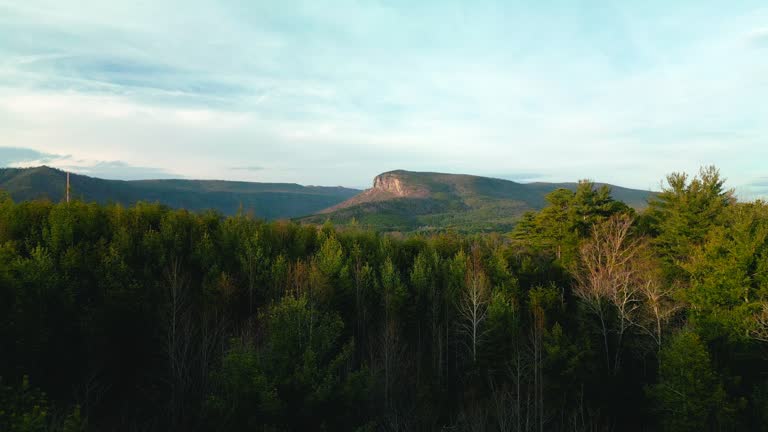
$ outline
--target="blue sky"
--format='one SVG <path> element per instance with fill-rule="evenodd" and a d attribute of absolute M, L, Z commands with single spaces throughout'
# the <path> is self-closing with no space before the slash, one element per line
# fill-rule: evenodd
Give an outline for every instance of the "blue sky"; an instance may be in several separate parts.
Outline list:
<path fill-rule="evenodd" d="M 43 163 L 102 177 L 121 178 L 193 177 L 366 187 L 379 172 L 396 169 L 470 173 L 527 181 L 569 181 L 586 178 L 639 188 L 657 188 L 664 175 L 673 171 L 695 172 L 701 165 L 716 164 L 745 199 L 768 195 L 768 3 L 762 1 L 416 1 L 78 1 L 0 0 L 0 165 L 25 166 Z"/>

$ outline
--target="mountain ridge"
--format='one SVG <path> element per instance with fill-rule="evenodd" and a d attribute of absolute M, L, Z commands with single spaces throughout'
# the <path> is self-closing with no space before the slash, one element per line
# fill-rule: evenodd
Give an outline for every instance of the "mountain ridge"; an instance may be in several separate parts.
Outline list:
<path fill-rule="evenodd" d="M 294 183 L 265 183 L 219 180 L 158 179 L 138 180 L 111 180 L 71 173 L 72 198 L 102 203 L 112 202 L 130 205 L 139 201 L 158 202 L 176 208 L 184 208 L 195 211 L 213 209 L 228 215 L 234 214 L 241 209 L 253 211 L 255 215 L 269 219 L 292 218 L 312 214 L 343 201 L 361 190 L 341 187 L 305 186 Z M 0 189 L 7 191 L 15 201 L 39 199 L 62 200 L 65 194 L 66 172 L 52 167 L 41 166 L 29 168 L 0 168 Z"/>
<path fill-rule="evenodd" d="M 394 170 L 380 174 L 374 178 L 372 187 L 349 199 L 323 210 L 319 214 L 302 218 L 306 222 L 317 223 L 327 220 L 340 225 L 346 225 L 353 221 L 384 230 L 409 231 L 451 229 L 475 231 L 497 231 L 510 229 L 526 211 L 540 209 L 546 204 L 545 195 L 557 189 L 576 190 L 578 182 L 550 183 L 520 183 L 503 179 L 463 174 Z M 654 192 L 628 188 L 596 182 L 595 187 L 606 186 L 611 188 L 613 197 L 637 209 L 643 208 Z"/>
<path fill-rule="evenodd" d="M 579 183 L 520 183 L 503 179 L 465 174 L 393 170 L 374 176 L 372 187 L 363 191 L 339 186 L 305 186 L 294 183 L 265 183 L 219 180 L 171 179 L 143 180 L 108 180 L 71 173 L 73 198 L 104 203 L 111 202 L 130 205 L 140 201 L 161 203 L 173 207 L 196 211 L 213 209 L 229 216 L 243 209 L 266 219 L 288 218 L 308 223 L 323 223 L 327 220 L 342 226 L 354 221 L 382 231 L 428 231 L 450 229 L 461 231 L 503 231 L 511 229 L 525 212 L 542 208 L 547 194 L 559 188 L 575 190 Z M 42 166 L 31 168 L 0 168 L 0 189 L 5 190 L 17 201 L 37 199 L 64 200 L 66 172 L 55 168 Z M 643 208 L 654 192 L 605 184 L 611 188 L 614 198 L 636 208 Z"/>

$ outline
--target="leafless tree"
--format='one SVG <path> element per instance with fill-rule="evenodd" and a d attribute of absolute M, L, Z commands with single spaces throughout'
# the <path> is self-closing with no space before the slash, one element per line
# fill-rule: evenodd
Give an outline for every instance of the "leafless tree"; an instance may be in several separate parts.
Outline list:
<path fill-rule="evenodd" d="M 576 405 L 569 414 L 564 426 L 568 430 L 575 432 L 611 432 L 615 430 L 613 420 L 604 418 L 599 409 L 592 409 L 586 406 L 584 399 L 584 389 L 583 385 L 579 393 L 579 398 Z"/>
<path fill-rule="evenodd" d="M 189 316 L 190 312 L 187 291 L 187 280 L 183 272 L 181 260 L 174 257 L 170 261 L 166 269 L 166 277 L 168 301 L 166 339 L 165 345 L 170 377 L 170 390 L 171 394 L 169 412 L 171 424 L 177 426 L 179 421 L 184 417 L 184 409 L 187 390 L 190 384 L 189 379 L 191 366 L 190 361 L 192 346 L 192 321 Z"/>
<path fill-rule="evenodd" d="M 646 269 L 640 282 L 640 289 L 643 299 L 645 313 L 640 317 L 636 319 L 635 324 L 653 339 L 656 345 L 657 354 L 661 349 L 663 341 L 664 327 L 679 309 L 682 306 L 673 299 L 674 286 L 664 284 L 658 273 L 657 267 L 646 266 Z"/>
<path fill-rule="evenodd" d="M 574 292 L 589 310 L 596 315 L 600 323 L 608 370 L 616 370 L 620 367 L 621 347 L 625 333 L 638 319 L 637 315 L 642 311 L 642 291 L 644 287 L 643 275 L 638 263 L 645 247 L 643 240 L 631 237 L 629 233 L 634 220 L 627 215 L 616 215 L 604 222 L 595 226 L 591 238 L 582 245 L 579 252 L 579 265 L 574 274 L 576 281 Z M 611 355 L 609 340 L 609 333 L 616 333 L 615 354 Z M 612 312 L 616 315 L 615 325 L 611 325 Z"/>
<path fill-rule="evenodd" d="M 535 430 L 536 426 L 533 417 L 536 410 L 533 405 L 532 384 L 533 367 L 530 347 L 517 346 L 512 359 L 508 362 L 507 373 L 508 384 L 500 387 L 496 383 L 491 375 L 489 379 L 489 387 L 491 391 L 491 407 L 493 411 L 497 430 L 501 432 L 526 432 Z"/>
<path fill-rule="evenodd" d="M 482 341 L 485 334 L 483 327 L 484 322 L 487 318 L 488 306 L 490 299 L 490 292 L 489 281 L 482 268 L 479 249 L 473 248 L 472 255 L 468 262 L 464 288 L 459 301 L 458 310 L 461 320 L 459 324 L 459 330 L 469 338 L 469 343 L 472 353 L 472 359 L 474 363 L 477 359 L 477 348 Z"/>
<path fill-rule="evenodd" d="M 90 416 L 92 412 L 99 404 L 102 400 L 104 396 L 109 390 L 111 386 L 106 380 L 101 379 L 101 367 L 90 370 L 88 374 L 82 382 L 74 390 L 75 399 L 82 408 L 84 417 Z"/>
<path fill-rule="evenodd" d="M 760 305 L 762 309 L 754 315 L 753 320 L 754 327 L 750 332 L 750 336 L 754 339 L 763 342 L 768 342 L 768 301 L 762 301 Z"/>
<path fill-rule="evenodd" d="M 458 430 L 469 432 L 484 432 L 489 429 L 487 408 L 479 404 L 473 404 L 467 407 L 466 407 L 459 412 L 457 420 L 457 426 Z"/>
<path fill-rule="evenodd" d="M 212 366 L 217 356 L 217 351 L 221 351 L 226 327 L 222 314 L 215 310 L 202 316 L 195 315 L 189 291 L 189 281 L 180 259 L 172 258 L 166 268 L 165 275 L 167 287 L 167 296 L 165 348 L 169 371 L 169 386 L 170 390 L 169 411 L 170 423 L 176 430 L 183 430 L 192 426 L 192 421 L 198 417 L 188 408 L 201 401 L 194 398 L 206 394 Z"/>
<path fill-rule="evenodd" d="M 401 342 L 399 328 L 395 319 L 391 319 L 385 323 L 379 342 L 375 363 L 383 375 L 384 387 L 384 430 L 391 431 L 409 431 L 418 429 L 415 424 L 417 417 L 414 411 L 414 392 L 404 391 L 403 387 L 413 378 L 413 359 L 410 355 L 405 344 Z"/>

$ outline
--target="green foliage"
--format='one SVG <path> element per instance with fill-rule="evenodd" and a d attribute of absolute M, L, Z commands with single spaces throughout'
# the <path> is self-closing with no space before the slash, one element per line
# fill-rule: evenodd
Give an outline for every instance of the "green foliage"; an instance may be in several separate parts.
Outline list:
<path fill-rule="evenodd" d="M 332 212 L 305 217 L 299 221 L 321 224 L 328 219 L 341 226 L 349 226 L 352 222 L 380 231 L 420 232 L 425 233 L 452 231 L 468 233 L 509 232 L 530 211 L 535 211 L 552 204 L 551 200 L 560 195 L 567 195 L 591 210 L 572 205 L 572 211 L 576 213 L 598 209 L 604 212 L 614 212 L 611 207 L 618 204 L 610 199 L 611 189 L 617 198 L 636 208 L 645 208 L 650 192 L 598 185 L 589 182 L 571 183 L 541 183 L 521 184 L 506 180 L 463 175 L 395 171 L 383 175 L 397 177 L 406 192 L 406 197 L 383 195 L 374 190 L 346 202 Z M 584 218 L 580 223 L 582 229 L 594 221 Z"/>
<path fill-rule="evenodd" d="M 715 167 L 701 168 L 698 176 L 691 179 L 685 173 L 674 173 L 666 177 L 667 185 L 649 204 L 648 220 L 655 237 L 654 241 L 660 254 L 666 261 L 670 267 L 669 271 L 676 272 L 678 267 L 690 255 L 693 248 L 701 244 L 711 228 L 723 223 L 725 209 L 734 203 L 733 191 L 724 189 L 724 180 Z"/>
<path fill-rule="evenodd" d="M 353 348 L 352 342 L 342 343 L 343 324 L 338 316 L 313 310 L 306 298 L 286 297 L 262 314 L 260 319 L 264 324 L 264 339 L 258 346 L 233 340 L 230 348 L 223 358 L 221 370 L 216 374 L 217 392 L 208 399 L 207 405 L 212 426 L 233 430 L 262 430 L 263 425 L 272 425 L 275 429 L 306 430 L 321 425 L 334 428 L 348 428 L 359 420 L 359 413 L 348 411 L 356 401 L 349 397 L 360 397 L 356 403 L 363 403 L 371 383 L 365 380 L 362 373 L 348 370 Z M 216 424 L 223 420 L 225 424 Z"/>
<path fill-rule="evenodd" d="M 609 190 L 587 182 L 550 193 L 540 212 L 527 215 L 511 236 L 424 231 L 413 235 L 387 234 L 356 227 L 259 221 L 242 213 L 230 218 L 214 212 L 195 213 L 152 204 L 130 206 L 0 200 L 0 376 L 7 377 L 0 391 L 0 430 L 434 430 L 472 428 L 479 430 L 620 430 L 760 429 L 765 423 L 765 344 L 768 338 L 768 208 L 764 202 L 734 203 L 711 169 L 692 182 L 675 177 L 656 205 L 627 230 L 625 242 L 642 246 L 637 254 L 599 253 L 595 275 L 610 273 L 611 277 L 593 280 L 604 315 L 588 314 L 588 298 L 577 290 L 591 273 L 571 264 L 589 252 L 588 236 L 601 221 L 633 210 L 612 199 Z M 436 195 L 437 205 L 425 198 L 415 223 L 462 224 L 493 207 L 484 217 L 515 219 L 519 208 L 485 206 L 514 192 L 519 185 L 465 176 L 415 175 L 406 179 Z M 471 349 L 467 351 L 467 285 L 473 281 L 481 287 Z M 432 206 L 441 206 L 451 217 L 433 219 Z M 456 200 L 456 187 L 469 192 L 464 203 Z M 547 188 L 531 185 L 539 198 Z M 485 222 L 466 227 L 485 231 Z M 599 247 L 622 248 L 608 240 Z M 39 391 L 22 378 L 32 376 Z M 414 222 L 406 210 L 403 221 Z"/>
<path fill-rule="evenodd" d="M 82 418 L 80 406 L 76 406 L 69 412 L 63 411 L 64 416 L 62 422 L 56 419 L 58 412 L 51 405 L 46 394 L 39 389 L 32 386 L 28 376 L 24 375 L 18 387 L 8 386 L 0 377 L 0 430 L 10 432 L 82 432 L 87 430 L 87 422 Z"/>
<path fill-rule="evenodd" d="M 768 381 L 763 381 L 763 382 L 756 384 L 752 395 L 752 413 L 755 419 L 757 426 L 756 430 L 764 431 L 768 431 Z"/>
<path fill-rule="evenodd" d="M 513 237 L 518 241 L 549 253 L 566 266 L 571 265 L 575 260 L 580 240 L 586 238 L 590 233 L 591 227 L 606 219 L 612 215 L 620 213 L 627 213 L 632 210 L 621 202 L 614 200 L 611 196 L 611 189 L 607 186 L 595 187 L 594 183 L 587 181 L 580 181 L 575 191 L 564 189 L 555 190 L 546 196 L 547 205 L 536 214 L 530 214 L 523 218 L 513 233 Z"/>
<path fill-rule="evenodd" d="M 75 406 L 71 413 L 68 414 L 64 419 L 61 426 L 61 432 L 83 432 L 88 430 L 87 420 L 82 417 L 81 410 L 80 406 Z"/>
<path fill-rule="evenodd" d="M 5 385 L 0 379 L 0 430 L 11 432 L 25 432 L 46 431 L 49 423 L 49 405 L 46 395 L 39 390 L 31 387 L 29 379 L 25 374 L 18 389 Z"/>
<path fill-rule="evenodd" d="M 718 430 L 715 425 L 725 426 L 729 423 L 724 390 L 712 366 L 710 357 L 706 347 L 696 333 L 689 331 L 682 331 L 671 339 L 661 352 L 659 378 L 659 382 L 648 389 L 659 414 L 663 430 L 676 432 L 710 430 Z"/>
<path fill-rule="evenodd" d="M 405 301 L 406 293 L 404 287 L 401 283 L 399 274 L 391 259 L 387 257 L 381 267 L 380 273 L 381 287 L 382 292 L 381 296 L 384 300 L 384 306 L 387 314 L 393 315 L 397 313 L 403 305 Z"/>
<path fill-rule="evenodd" d="M 200 211 L 211 208 L 229 215 L 246 212 L 269 219 L 290 218 L 311 214 L 340 203 L 360 192 L 359 190 L 337 187 L 301 186 L 297 184 L 194 180 L 152 180 L 130 181 L 107 180 L 71 174 L 72 197 L 88 202 L 109 203 L 121 203 L 125 205 L 132 205 L 138 202 L 158 202 L 171 207 Z M 16 200 L 47 199 L 58 202 L 63 200 L 66 186 L 66 172 L 43 166 L 34 168 L 0 168 L 0 189 L 4 190 Z"/>
<path fill-rule="evenodd" d="M 768 297 L 768 286 L 766 278 L 765 258 L 768 254 L 768 205 L 759 202 L 750 204 L 732 205 L 722 211 L 724 223 L 711 227 L 700 241 L 702 245 L 693 248 L 687 261 L 680 266 L 686 271 L 691 286 L 685 291 L 685 299 L 692 305 L 690 314 L 693 322 L 708 339 L 724 336 L 734 339 L 749 338 L 754 322 L 749 318 L 759 312 L 762 304 Z"/>

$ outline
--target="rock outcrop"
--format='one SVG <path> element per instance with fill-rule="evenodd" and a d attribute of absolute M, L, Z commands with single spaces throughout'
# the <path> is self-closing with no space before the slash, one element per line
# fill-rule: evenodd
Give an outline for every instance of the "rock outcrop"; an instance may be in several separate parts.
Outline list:
<path fill-rule="evenodd" d="M 430 192 L 426 187 L 407 180 L 405 172 L 397 171 L 391 171 L 379 175 L 374 178 L 373 187 L 364 191 L 358 195 L 323 211 L 320 213 L 328 213 L 360 204 L 365 203 L 389 200 L 399 198 L 429 198 Z"/>
<path fill-rule="evenodd" d="M 390 194 L 396 197 L 423 198 L 429 196 L 429 192 L 425 187 L 406 182 L 398 172 L 387 172 L 379 175 L 375 177 L 373 185 L 374 190 Z"/>

